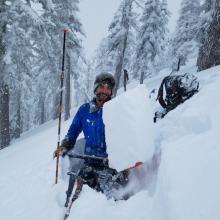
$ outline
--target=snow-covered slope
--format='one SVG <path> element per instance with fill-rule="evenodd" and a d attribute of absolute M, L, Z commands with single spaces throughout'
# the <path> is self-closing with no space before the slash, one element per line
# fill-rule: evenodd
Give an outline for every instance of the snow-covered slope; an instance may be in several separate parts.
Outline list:
<path fill-rule="evenodd" d="M 161 147 L 163 149 L 160 175 L 166 187 L 167 202 L 169 205 L 168 211 L 171 217 L 169 219 L 187 220 L 204 219 L 220 220 L 220 215 L 218 205 L 220 198 L 220 178 L 218 174 L 220 165 L 220 147 L 219 143 L 220 119 L 220 101 L 219 97 L 220 73 L 220 66 L 196 74 L 200 80 L 200 92 L 175 110 L 169 113 L 166 118 L 157 125 L 160 131 L 162 140 Z"/>
<path fill-rule="evenodd" d="M 162 220 L 196 220 L 200 219 L 209 220 L 220 220 L 218 205 L 220 198 L 220 178 L 218 174 L 220 151 L 218 143 L 218 135 L 220 128 L 220 101 L 219 97 L 220 74 L 220 66 L 205 71 L 196 73 L 200 81 L 200 92 L 170 113 L 156 124 L 148 126 L 150 111 L 146 110 L 143 101 L 143 88 L 135 88 L 137 91 L 129 91 L 127 99 L 132 105 L 127 107 L 123 95 L 119 96 L 120 102 L 115 101 L 115 117 L 112 126 L 116 126 L 120 121 L 117 110 L 123 109 L 125 116 L 121 125 L 123 132 L 128 132 L 128 140 L 135 141 L 129 136 L 137 137 L 141 136 L 141 142 L 137 143 L 138 147 L 144 147 L 148 140 L 147 135 L 152 129 L 156 131 L 156 143 L 162 150 L 161 163 L 154 189 L 140 192 L 126 201 L 120 201 L 106 200 L 105 196 L 92 190 L 85 186 L 80 197 L 72 208 L 69 219 L 90 220 L 114 219 L 127 220 L 141 219 Z M 33 131 L 28 133 L 8 148 L 0 151 L 0 219 L 9 220 L 35 220 L 62 219 L 64 198 L 67 182 L 61 177 L 58 185 L 54 185 L 55 163 L 52 158 L 52 152 L 56 146 L 57 136 L 57 122 L 51 122 Z M 112 158 L 120 156 L 121 160 L 130 163 L 131 152 L 127 154 L 123 153 L 126 146 L 122 146 L 125 142 L 119 143 L 117 135 L 118 130 L 113 128 L 107 137 L 113 143 L 118 143 L 118 147 L 109 152 Z M 160 85 L 161 77 L 170 71 L 166 70 L 158 77 L 145 82 L 149 90 Z M 62 129 L 64 135 L 72 120 L 64 123 Z M 195 66 L 189 66 L 183 70 L 195 73 Z M 107 106 L 106 122 L 113 120 L 111 113 L 108 114 Z M 131 119 L 138 120 L 133 129 Z M 157 107 L 153 99 L 151 99 L 152 108 Z M 146 152 L 144 148 L 137 152 Z M 150 151 L 155 148 L 147 146 Z M 144 119 L 144 112 L 146 112 L 146 119 Z M 128 87 L 134 87 L 134 83 Z M 108 105 L 114 105 L 113 101 Z M 138 105 L 133 105 L 136 101 Z M 135 111 L 140 108 L 138 113 Z M 134 153 L 135 157 L 139 154 Z M 146 137 L 144 132 L 146 129 Z"/>

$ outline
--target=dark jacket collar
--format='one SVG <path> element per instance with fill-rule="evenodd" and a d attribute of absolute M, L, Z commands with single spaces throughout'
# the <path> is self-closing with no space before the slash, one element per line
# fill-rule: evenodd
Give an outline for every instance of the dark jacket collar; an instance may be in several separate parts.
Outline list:
<path fill-rule="evenodd" d="M 89 103 L 90 109 L 90 113 L 92 113 L 97 111 L 102 108 L 100 106 L 99 108 L 96 104 L 96 100 L 94 97 Z"/>

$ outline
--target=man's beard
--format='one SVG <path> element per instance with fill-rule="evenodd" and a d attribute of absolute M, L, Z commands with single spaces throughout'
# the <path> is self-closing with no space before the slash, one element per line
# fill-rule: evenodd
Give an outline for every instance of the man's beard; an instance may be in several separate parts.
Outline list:
<path fill-rule="evenodd" d="M 111 96 L 103 93 L 98 93 L 100 94 L 96 94 L 96 97 L 97 101 L 98 101 L 104 104 L 106 102 L 110 100 L 111 98 Z"/>

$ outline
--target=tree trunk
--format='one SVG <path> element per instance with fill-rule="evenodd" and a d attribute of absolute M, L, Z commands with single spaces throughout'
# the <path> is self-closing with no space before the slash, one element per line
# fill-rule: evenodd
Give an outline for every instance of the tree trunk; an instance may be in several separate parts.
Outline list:
<path fill-rule="evenodd" d="M 1 69 L 0 74 L 0 149 L 5 147 L 9 145 L 10 143 L 9 121 L 9 89 L 5 82 L 5 70 L 4 72 L 5 66 L 4 60 L 5 52 L 6 48 L 5 50 L 4 36 L 6 32 L 7 23 L 5 20 L 1 20 L 0 25 L 0 65 Z M 0 0 L 0 14 L 4 14 L 6 11 L 6 0 Z"/>
<path fill-rule="evenodd" d="M 40 100 L 40 124 L 42 124 L 46 121 L 45 118 L 45 97 L 44 99 L 43 95 L 41 95 Z"/>
<path fill-rule="evenodd" d="M 9 125 L 10 127 L 9 118 L 9 90 L 8 85 L 4 85 L 0 90 L 0 138 L 1 136 L 0 149 L 1 149 L 5 147 L 9 146 L 10 142 L 10 138 Z"/>
<path fill-rule="evenodd" d="M 220 6 L 216 6 L 215 15 L 207 31 L 206 37 L 204 40 L 204 41 L 199 50 L 199 53 L 197 61 L 198 70 L 201 71 L 212 67 L 218 65 L 220 65 Z"/>
<path fill-rule="evenodd" d="M 19 91 L 18 93 L 17 98 L 18 106 L 17 104 L 16 119 L 16 126 L 14 132 L 14 138 L 19 138 L 21 133 L 22 133 L 21 120 L 21 95 Z"/>
<path fill-rule="evenodd" d="M 124 60 L 125 52 L 127 46 L 127 42 L 129 29 L 130 28 L 129 23 L 126 19 L 124 16 L 122 19 L 122 28 L 126 29 L 124 34 L 123 39 L 120 44 L 119 49 L 118 55 L 117 57 L 118 63 L 116 64 L 115 79 L 116 82 L 114 92 L 113 90 L 113 95 L 116 96 L 117 92 L 117 91 L 119 88 L 121 75 L 122 75 L 123 64 Z M 129 5 L 129 12 L 131 12 L 132 8 L 132 6 L 133 0 L 132 0 L 128 3 Z"/>
<path fill-rule="evenodd" d="M 143 70 L 141 73 L 140 80 L 140 84 L 143 84 L 144 80 L 144 76 L 145 74 Z"/>
<path fill-rule="evenodd" d="M 115 88 L 113 94 L 115 97 L 117 93 L 118 88 L 119 90 L 120 80 L 121 76 L 123 67 L 124 57 L 127 44 L 127 34 L 126 34 L 122 43 L 121 42 L 121 46 L 118 55 L 118 62 L 116 66 L 115 77 L 116 85 L 115 83 Z"/>

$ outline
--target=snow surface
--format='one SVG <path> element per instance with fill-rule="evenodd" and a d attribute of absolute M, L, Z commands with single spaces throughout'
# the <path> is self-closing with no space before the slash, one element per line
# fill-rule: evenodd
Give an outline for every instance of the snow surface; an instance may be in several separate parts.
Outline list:
<path fill-rule="evenodd" d="M 219 115 L 220 109 L 219 89 L 220 81 L 220 66 L 201 72 L 196 73 L 195 65 L 191 64 L 181 71 L 194 73 L 200 80 L 200 92 L 168 114 L 164 119 L 153 125 L 150 115 L 150 108 L 158 108 L 153 97 L 148 101 L 148 91 L 143 87 L 134 88 L 136 83 L 129 85 L 130 90 L 125 94 L 121 93 L 118 97 L 106 106 L 104 112 L 104 120 L 110 124 L 106 126 L 107 140 L 111 162 L 114 166 L 123 167 L 132 163 L 131 157 L 147 160 L 151 156 L 154 146 L 148 145 L 148 141 L 154 144 L 162 150 L 161 163 L 153 191 L 148 189 L 141 191 L 126 201 L 120 201 L 106 200 L 105 196 L 85 186 L 80 197 L 73 205 L 69 219 L 110 220 L 116 219 L 125 220 L 207 220 L 220 220 L 220 215 L 218 204 L 220 197 L 220 178 L 218 174 L 220 163 L 219 133 L 220 127 L 220 119 Z M 58 220 L 62 219 L 67 182 L 60 173 L 59 185 L 54 185 L 55 167 L 55 162 L 52 158 L 53 151 L 56 147 L 57 131 L 57 121 L 52 121 L 37 129 L 27 133 L 20 139 L 12 144 L 9 148 L 0 151 L 0 219 L 9 220 Z M 158 87 L 164 75 L 168 74 L 170 70 L 164 70 L 161 75 L 145 82 L 149 91 Z M 62 124 L 62 137 L 64 136 L 71 122 L 70 120 Z M 128 141 L 119 139 L 119 134 L 125 137 L 127 132 Z M 121 129 L 113 127 L 119 124 Z M 114 109 L 114 118 L 112 113 Z M 117 115 L 121 112 L 120 117 Z"/>

